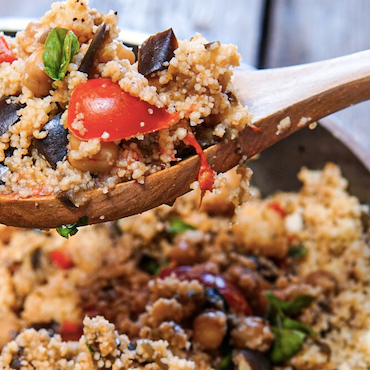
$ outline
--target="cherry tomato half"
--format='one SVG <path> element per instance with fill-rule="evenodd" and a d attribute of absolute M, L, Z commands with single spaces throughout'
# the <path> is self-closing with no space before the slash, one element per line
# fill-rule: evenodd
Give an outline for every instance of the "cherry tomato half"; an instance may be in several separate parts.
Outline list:
<path fill-rule="evenodd" d="M 0 63 L 4 62 L 8 62 L 11 63 L 15 60 L 17 59 L 12 52 L 3 36 L 0 36 Z"/>
<path fill-rule="evenodd" d="M 169 267 L 162 269 L 159 275 L 160 278 L 165 278 L 171 276 L 173 273 L 179 280 L 190 280 L 195 279 L 199 281 L 203 286 L 208 287 L 216 288 L 226 301 L 230 307 L 231 311 L 243 314 L 249 316 L 253 314 L 252 310 L 243 295 L 237 287 L 227 280 L 220 274 L 214 274 L 196 269 L 191 266 L 179 266 L 177 267 Z"/>
<path fill-rule="evenodd" d="M 85 83 L 78 85 L 73 92 L 71 98 L 68 111 L 68 126 L 75 136 L 82 140 L 88 140 L 94 138 L 99 138 L 103 141 L 114 141 L 133 137 L 140 134 L 145 134 L 157 131 L 171 126 L 178 122 L 179 118 L 179 113 L 170 114 L 163 108 L 159 108 L 137 98 L 122 90 L 118 84 L 106 78 L 90 79 Z M 75 120 L 82 122 L 82 128 L 77 125 L 73 125 Z"/>

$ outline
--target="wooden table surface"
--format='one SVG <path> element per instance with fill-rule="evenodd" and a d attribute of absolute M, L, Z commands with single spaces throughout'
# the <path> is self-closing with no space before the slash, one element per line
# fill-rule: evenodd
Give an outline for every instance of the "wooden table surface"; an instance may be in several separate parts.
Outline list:
<path fill-rule="evenodd" d="M 226 43 L 237 43 L 244 62 L 260 68 L 278 67 L 321 60 L 359 51 L 370 48 L 370 0 L 193 0 L 180 1 L 176 0 L 91 0 L 90 5 L 106 12 L 112 9 L 118 11 L 120 18 L 119 26 L 149 33 L 154 33 L 172 27 L 179 39 L 189 38 L 196 32 L 202 33 L 209 41 L 216 40 Z M 366 102 L 338 113 L 334 116 L 339 120 L 345 136 L 347 132 L 354 138 L 358 150 L 369 154 L 363 156 L 370 170 L 370 102 Z M 0 17 L 38 17 L 50 8 L 51 0 L 40 0 L 33 2 L 26 0 L 0 0 Z"/>

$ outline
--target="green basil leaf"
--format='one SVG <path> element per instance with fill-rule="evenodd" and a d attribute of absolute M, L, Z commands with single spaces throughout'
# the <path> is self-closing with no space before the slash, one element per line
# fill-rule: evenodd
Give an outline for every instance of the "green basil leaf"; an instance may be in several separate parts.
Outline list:
<path fill-rule="evenodd" d="M 281 301 L 270 291 L 266 293 L 266 297 L 268 298 L 271 312 L 273 313 L 277 311 L 280 315 L 283 314 L 287 315 L 292 316 L 299 314 L 302 309 L 303 308 L 311 304 L 316 297 L 309 295 L 301 295 L 297 297 L 291 301 L 287 302 Z"/>
<path fill-rule="evenodd" d="M 288 318 L 284 317 L 282 321 L 282 327 L 285 329 L 297 330 L 307 334 L 310 334 L 315 336 L 318 334 L 311 328 L 303 324 L 298 321 Z"/>
<path fill-rule="evenodd" d="M 79 43 L 77 38 L 73 32 L 71 31 L 70 30 L 64 40 L 64 45 L 63 49 L 62 62 L 60 66 L 59 77 L 59 79 L 62 79 L 65 75 L 67 71 L 68 66 L 72 59 L 72 58 L 79 48 Z"/>
<path fill-rule="evenodd" d="M 61 80 L 65 76 L 69 64 L 73 56 L 79 50 L 79 43 L 77 37 L 73 32 L 66 29 L 57 27 L 52 30 L 45 41 L 44 50 L 42 57 L 44 65 L 44 70 L 47 75 L 54 80 Z"/>
<path fill-rule="evenodd" d="M 289 247 L 288 256 L 294 258 L 303 258 L 308 255 L 308 250 L 302 245 L 293 245 Z"/>
<path fill-rule="evenodd" d="M 232 360 L 232 354 L 230 353 L 223 358 L 218 368 L 220 370 L 232 370 L 235 368 L 234 364 Z"/>
<path fill-rule="evenodd" d="M 67 239 L 71 236 L 75 235 L 78 231 L 78 227 L 82 226 L 86 226 L 88 223 L 88 217 L 86 216 L 82 216 L 76 223 L 64 225 L 61 226 L 56 228 L 56 231 L 63 237 Z"/>
<path fill-rule="evenodd" d="M 306 334 L 298 330 L 283 329 L 276 327 L 270 327 L 274 335 L 274 341 L 269 355 L 271 361 L 275 364 L 280 364 L 290 359 L 291 358 L 302 349 Z"/>
<path fill-rule="evenodd" d="M 91 355 L 94 355 L 95 352 L 91 346 L 86 340 L 85 343 Z"/>
<path fill-rule="evenodd" d="M 171 233 L 176 234 L 182 233 L 188 230 L 194 230 L 196 229 L 193 225 L 189 224 L 178 218 L 175 218 L 171 220 L 169 228 L 166 230 Z"/>

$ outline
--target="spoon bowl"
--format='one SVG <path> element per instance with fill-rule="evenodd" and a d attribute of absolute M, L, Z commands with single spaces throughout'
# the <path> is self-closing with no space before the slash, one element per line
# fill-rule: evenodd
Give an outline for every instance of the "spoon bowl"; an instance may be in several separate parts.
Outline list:
<path fill-rule="evenodd" d="M 241 68 L 235 70 L 233 82 L 237 96 L 254 117 L 253 122 L 257 129 L 246 128 L 235 141 L 225 140 L 204 150 L 209 163 L 216 172 L 224 172 L 232 168 L 245 158 L 249 158 L 288 136 L 294 132 L 330 114 L 357 103 L 370 99 L 370 50 L 338 58 L 304 65 L 274 69 L 260 70 L 248 70 Z M 87 216 L 89 224 L 114 220 L 140 213 L 163 204 L 172 204 L 176 198 L 189 191 L 192 183 L 197 180 L 199 165 L 199 157 L 195 155 L 169 168 L 146 177 L 144 185 L 133 181 L 120 183 L 106 194 L 102 189 L 92 190 L 75 195 L 77 202 L 84 205 L 76 207 L 62 195 L 32 197 L 24 199 L 16 195 L 0 195 L 0 223 L 14 226 L 47 229 L 78 222 L 80 218 Z"/>

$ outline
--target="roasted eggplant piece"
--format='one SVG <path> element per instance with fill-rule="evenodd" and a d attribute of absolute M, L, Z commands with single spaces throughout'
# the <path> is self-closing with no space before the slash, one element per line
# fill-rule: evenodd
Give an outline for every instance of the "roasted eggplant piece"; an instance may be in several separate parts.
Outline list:
<path fill-rule="evenodd" d="M 154 72 L 166 69 L 165 62 L 169 62 L 174 55 L 174 51 L 178 48 L 178 44 L 177 39 L 171 27 L 170 29 L 167 30 L 150 37 L 141 45 L 139 49 L 138 60 L 138 71 L 145 76 L 147 76 Z"/>
<path fill-rule="evenodd" d="M 24 104 L 16 103 L 11 103 L 9 104 L 6 102 L 9 97 L 2 97 L 0 100 L 0 135 L 2 135 L 7 132 L 10 126 L 11 126 L 19 120 L 19 116 L 17 115 L 17 111 L 25 106 Z"/>
<path fill-rule="evenodd" d="M 62 161 L 68 152 L 66 147 L 68 143 L 68 130 L 63 127 L 60 123 L 62 113 L 60 113 L 57 115 L 44 126 L 44 130 L 48 130 L 48 135 L 43 139 L 39 139 L 35 140 L 35 144 L 40 153 L 44 155 L 45 158 L 49 163 L 54 170 L 57 166 L 57 162 Z"/>
<path fill-rule="evenodd" d="M 257 352 L 245 349 L 240 351 L 240 355 L 241 353 L 246 359 L 251 370 L 272 370 L 272 366 L 270 362 L 267 357 L 266 357 L 262 354 Z"/>
<path fill-rule="evenodd" d="M 104 45 L 107 40 L 109 33 L 109 27 L 103 22 L 98 28 L 96 33 L 83 59 L 79 68 L 79 71 L 87 73 L 90 78 L 92 77 L 93 71 L 94 62 L 97 51 Z"/>

